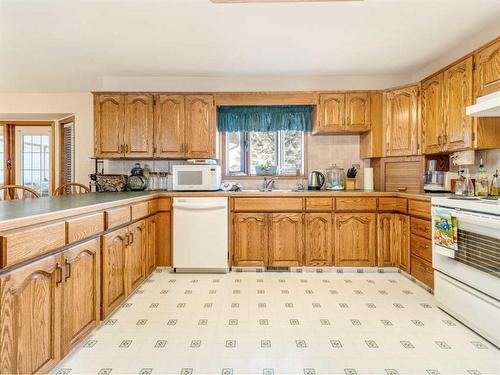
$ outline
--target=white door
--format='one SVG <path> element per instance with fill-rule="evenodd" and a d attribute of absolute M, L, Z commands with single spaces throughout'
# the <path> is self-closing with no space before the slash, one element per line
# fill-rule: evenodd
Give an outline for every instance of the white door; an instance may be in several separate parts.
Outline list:
<path fill-rule="evenodd" d="M 53 185 L 50 172 L 51 154 L 50 156 L 52 139 L 50 126 L 15 126 L 15 174 L 16 184 L 28 186 L 39 192 L 43 196 L 47 196 L 52 191 Z"/>

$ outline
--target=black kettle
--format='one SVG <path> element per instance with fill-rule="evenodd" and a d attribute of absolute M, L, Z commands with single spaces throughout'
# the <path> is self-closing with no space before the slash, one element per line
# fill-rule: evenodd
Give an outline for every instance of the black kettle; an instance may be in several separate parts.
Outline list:
<path fill-rule="evenodd" d="M 320 190 L 323 186 L 325 182 L 326 179 L 324 174 L 318 171 L 313 171 L 309 174 L 308 183 L 308 189 L 311 190 Z"/>

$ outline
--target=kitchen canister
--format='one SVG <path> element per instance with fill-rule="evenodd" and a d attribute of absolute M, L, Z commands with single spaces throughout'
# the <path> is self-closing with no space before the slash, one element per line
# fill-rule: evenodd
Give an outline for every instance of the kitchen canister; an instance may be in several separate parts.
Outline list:
<path fill-rule="evenodd" d="M 364 168 L 364 174 L 363 178 L 364 182 L 364 190 L 373 190 L 374 188 L 373 172 L 373 168 Z"/>

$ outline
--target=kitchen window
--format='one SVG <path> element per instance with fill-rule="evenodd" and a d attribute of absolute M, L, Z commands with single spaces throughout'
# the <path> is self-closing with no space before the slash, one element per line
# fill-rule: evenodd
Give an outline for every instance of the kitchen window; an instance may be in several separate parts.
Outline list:
<path fill-rule="evenodd" d="M 275 132 L 230 132 L 225 134 L 225 153 L 224 157 L 225 167 L 225 174 L 228 176 L 250 176 L 265 175 L 288 176 L 304 176 L 304 133 L 299 131 L 277 131 Z"/>
<path fill-rule="evenodd" d="M 224 175 L 240 177 L 261 176 L 305 176 L 305 133 L 310 130 L 311 120 L 311 106 L 241 106 L 239 107 L 220 107 L 218 113 L 218 129 L 222 134 L 222 152 Z"/>

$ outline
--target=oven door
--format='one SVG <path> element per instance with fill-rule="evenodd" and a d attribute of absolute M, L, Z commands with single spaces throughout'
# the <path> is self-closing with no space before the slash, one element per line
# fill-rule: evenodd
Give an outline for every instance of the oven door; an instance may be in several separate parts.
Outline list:
<path fill-rule="evenodd" d="M 441 241 L 439 232 L 434 225 L 437 219 L 434 214 L 436 206 L 433 210 L 433 268 L 482 292 L 492 297 L 500 300 L 500 217 L 456 210 L 448 210 L 452 220 L 456 238 L 453 244 L 451 242 Z"/>

